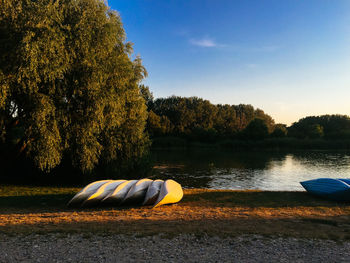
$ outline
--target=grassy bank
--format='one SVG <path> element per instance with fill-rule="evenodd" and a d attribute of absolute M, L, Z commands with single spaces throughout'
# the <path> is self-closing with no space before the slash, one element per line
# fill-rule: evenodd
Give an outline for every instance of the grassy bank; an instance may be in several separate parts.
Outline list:
<path fill-rule="evenodd" d="M 350 150 L 350 140 L 336 140 L 314 139 L 281 138 L 270 138 L 262 140 L 234 140 L 232 139 L 220 140 L 209 142 L 203 142 L 191 140 L 179 137 L 160 137 L 152 139 L 152 148 L 175 148 L 212 147 L 222 149 L 257 150 L 327 150 Z"/>
<path fill-rule="evenodd" d="M 203 234 L 225 236 L 233 236 L 243 234 L 254 234 L 334 239 L 339 240 L 350 239 L 350 204 L 330 202 L 310 196 L 303 192 L 230 191 L 224 191 L 197 189 L 185 189 L 183 199 L 179 204 L 164 206 L 154 209 L 147 207 L 127 207 L 115 208 L 111 207 L 83 209 L 69 209 L 65 205 L 78 189 L 74 188 L 62 188 L 2 186 L 0 193 L 0 231 L 9 234 L 38 232 L 36 233 L 58 232 L 67 233 L 82 232 L 88 235 L 96 233 L 108 234 L 113 233 L 118 233 L 144 235 L 160 234 L 171 236 L 183 233 Z"/>

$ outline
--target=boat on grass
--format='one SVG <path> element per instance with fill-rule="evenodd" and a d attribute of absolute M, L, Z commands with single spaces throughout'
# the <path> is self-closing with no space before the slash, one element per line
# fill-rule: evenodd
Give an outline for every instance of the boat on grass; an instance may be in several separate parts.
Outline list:
<path fill-rule="evenodd" d="M 117 186 L 113 191 L 102 200 L 103 203 L 106 203 L 118 205 L 122 203 L 125 197 L 128 193 L 131 188 L 137 183 L 137 180 L 130 180 L 126 181 Z"/>
<path fill-rule="evenodd" d="M 82 206 L 93 206 L 101 202 L 104 198 L 108 196 L 121 184 L 127 181 L 125 180 L 112 180 L 108 182 L 99 187 L 96 192 L 88 197 L 81 205 Z"/>
<path fill-rule="evenodd" d="M 92 195 L 102 186 L 107 183 L 113 181 L 111 180 L 99 180 L 101 181 L 96 181 L 91 183 L 85 187 L 78 193 L 69 201 L 68 206 L 77 206 L 81 205 L 84 201 Z"/>
<path fill-rule="evenodd" d="M 299 183 L 311 194 L 329 199 L 339 201 L 350 201 L 350 179 L 342 179 L 322 178 L 315 179 L 301 182 Z"/>
<path fill-rule="evenodd" d="M 148 179 L 146 178 L 147 179 L 142 179 L 137 181 L 130 189 L 124 198 L 122 202 L 124 204 L 142 204 L 148 189 L 151 184 L 152 184 L 153 180 Z"/>
<path fill-rule="evenodd" d="M 151 205 L 155 203 L 158 198 L 160 191 L 162 184 L 163 186 L 164 181 L 162 180 L 156 179 L 158 180 L 153 181 L 151 185 L 149 186 L 147 191 L 145 197 L 143 204 L 144 205 Z"/>
<path fill-rule="evenodd" d="M 182 199 L 183 195 L 183 191 L 181 185 L 175 181 L 170 179 L 171 180 L 166 180 L 161 186 L 159 195 L 153 207 L 157 207 L 161 205 L 167 204 L 171 204 L 179 202 Z"/>
<path fill-rule="evenodd" d="M 153 180 L 145 178 L 146 179 L 134 180 L 104 180 L 91 183 L 84 188 L 72 198 L 68 205 L 73 207 L 86 207 L 108 205 L 118 206 L 123 205 L 149 205 L 155 207 L 166 204 L 171 204 L 179 202 L 183 196 L 183 191 L 181 185 L 173 180 Z"/>

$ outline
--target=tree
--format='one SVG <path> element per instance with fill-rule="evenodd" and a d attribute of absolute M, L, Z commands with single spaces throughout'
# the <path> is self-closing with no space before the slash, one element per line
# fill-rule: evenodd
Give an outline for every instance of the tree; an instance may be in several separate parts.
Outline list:
<path fill-rule="evenodd" d="M 139 85 L 139 88 L 142 96 L 146 102 L 147 108 L 150 109 L 152 108 L 154 98 L 152 92 L 151 93 L 149 87 L 142 84 L 143 85 Z"/>
<path fill-rule="evenodd" d="M 239 125 L 239 130 L 241 131 L 246 128 L 249 123 L 255 118 L 255 111 L 253 106 L 248 104 L 248 105 L 243 104 L 239 104 L 239 105 L 234 106 L 236 111 L 237 120 Z"/>
<path fill-rule="evenodd" d="M 293 123 L 288 129 L 288 135 L 293 137 L 302 138 L 318 138 L 323 137 L 329 139 L 344 139 L 349 138 L 350 130 L 350 117 L 345 115 L 322 115 L 320 116 L 309 116 L 301 119 L 297 122 Z"/>
<path fill-rule="evenodd" d="M 159 98 L 153 101 L 152 105 L 150 110 L 157 115 L 167 117 L 172 125 L 172 131 L 175 135 L 179 135 L 188 137 L 191 139 L 199 139 L 197 138 L 212 140 L 220 138 L 237 138 L 238 134 L 244 130 L 251 121 L 255 118 L 263 119 L 268 128 L 269 132 L 272 132 L 274 125 L 274 120 L 260 109 L 256 109 L 252 106 L 243 104 L 237 105 L 215 105 L 206 100 L 196 97 L 184 97 L 172 96 L 167 98 Z M 156 121 L 153 117 L 153 126 L 147 126 L 151 128 L 152 127 L 156 127 Z"/>
<path fill-rule="evenodd" d="M 147 116 L 145 102 L 140 93 L 139 83 L 147 73 L 139 57 L 131 61 L 132 45 L 127 42 L 121 20 L 117 12 L 110 10 L 102 0 L 64 0 L 60 1 L 48 0 L 37 1 L 27 0 L 0 0 L 0 83 L 1 87 L 0 98 L 0 119 L 2 144 L 16 152 L 15 156 L 26 154 L 42 170 L 49 170 L 58 165 L 64 156 L 72 160 L 74 165 L 84 171 L 90 171 L 97 163 L 130 158 L 141 155 L 147 142 L 144 131 Z M 22 131 L 13 139 L 14 129 Z"/>
<path fill-rule="evenodd" d="M 237 134 L 239 131 L 239 124 L 238 120 L 236 116 L 235 106 L 229 105 L 228 104 L 222 105 L 218 104 L 217 107 L 218 111 L 217 116 L 215 119 L 215 129 L 224 137 L 230 137 Z"/>
<path fill-rule="evenodd" d="M 271 116 L 268 115 L 264 113 L 264 111 L 260 109 L 256 109 L 255 112 L 255 118 L 263 119 L 268 128 L 269 133 L 272 133 L 275 127 L 275 123 Z"/>
<path fill-rule="evenodd" d="M 317 124 L 312 124 L 314 125 L 310 125 L 308 126 L 307 135 L 308 137 L 314 139 L 323 137 L 324 135 L 323 127 L 321 125 Z"/>
<path fill-rule="evenodd" d="M 244 130 L 243 133 L 245 138 L 255 140 L 265 139 L 268 135 L 268 127 L 264 120 L 263 119 L 255 118 L 250 122 Z"/>
<path fill-rule="evenodd" d="M 161 117 L 156 114 L 151 110 L 148 115 L 147 124 L 147 129 L 151 137 L 152 136 L 157 136 L 169 134 L 171 131 L 171 124 L 169 119 L 165 116 L 161 116 Z"/>
<path fill-rule="evenodd" d="M 271 137 L 278 138 L 282 138 L 287 136 L 287 128 L 285 124 L 276 124 L 274 127 L 272 134 L 271 132 Z"/>

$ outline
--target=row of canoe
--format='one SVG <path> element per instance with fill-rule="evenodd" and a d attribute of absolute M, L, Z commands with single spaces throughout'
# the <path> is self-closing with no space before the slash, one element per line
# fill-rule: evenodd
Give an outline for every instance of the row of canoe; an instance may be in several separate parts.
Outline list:
<path fill-rule="evenodd" d="M 179 202 L 183 196 L 182 186 L 173 180 L 165 180 L 167 181 L 159 180 L 141 179 L 139 180 L 102 180 L 91 183 L 85 187 L 69 201 L 68 206 L 77 207 L 84 207 L 97 206 L 103 204 L 116 206 L 123 205 L 149 205 L 156 207 L 165 204 L 169 204 Z"/>
<path fill-rule="evenodd" d="M 91 183 L 85 187 L 71 199 L 67 205 L 77 207 L 83 207 L 94 206 L 102 204 L 115 205 L 149 205 L 156 207 L 165 204 L 169 204 L 179 202 L 183 196 L 182 186 L 173 180 L 158 180 L 142 179 L 140 180 L 104 180 Z M 301 185 L 311 194 L 323 197 L 328 199 L 340 201 L 350 201 L 350 179 L 317 178 L 319 179 L 310 180 L 301 182 Z"/>

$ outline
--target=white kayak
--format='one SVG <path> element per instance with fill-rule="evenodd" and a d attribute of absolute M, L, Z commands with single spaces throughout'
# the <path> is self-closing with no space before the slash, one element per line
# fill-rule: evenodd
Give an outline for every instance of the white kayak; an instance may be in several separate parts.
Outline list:
<path fill-rule="evenodd" d="M 163 180 L 158 179 L 154 181 L 153 181 L 151 185 L 149 186 L 147 191 L 142 205 L 153 205 L 156 201 L 159 195 L 161 187 L 164 182 Z"/>
<path fill-rule="evenodd" d="M 122 203 L 129 204 L 142 204 L 143 201 L 145 197 L 148 187 L 152 184 L 153 180 L 147 179 L 142 179 L 138 181 L 137 182 L 137 183 L 132 186 L 127 194 L 124 199 Z"/>
<path fill-rule="evenodd" d="M 102 200 L 103 203 L 107 203 L 116 205 L 120 204 L 128 193 L 130 189 L 137 181 L 138 180 L 128 180 L 117 186 L 114 191 L 107 196 Z"/>
<path fill-rule="evenodd" d="M 121 184 L 127 181 L 125 180 L 115 180 L 108 182 L 103 185 L 94 193 L 87 198 L 82 204 L 82 206 L 91 206 L 95 205 L 99 203 L 106 197 L 110 194 Z"/>
<path fill-rule="evenodd" d="M 82 203 L 93 194 L 103 185 L 113 180 L 100 180 L 102 181 L 98 181 L 90 183 L 90 184 L 85 187 L 79 192 L 69 201 L 68 206 L 78 206 Z"/>

